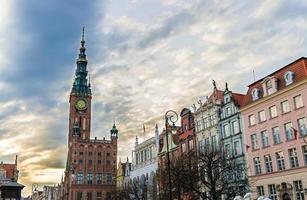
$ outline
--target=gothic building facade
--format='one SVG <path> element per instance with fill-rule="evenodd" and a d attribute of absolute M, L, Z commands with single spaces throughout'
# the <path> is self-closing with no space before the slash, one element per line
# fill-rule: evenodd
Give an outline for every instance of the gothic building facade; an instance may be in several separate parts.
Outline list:
<path fill-rule="evenodd" d="M 84 29 L 83 32 L 81 42 L 80 52 L 76 63 L 77 67 L 75 73 L 75 78 L 69 100 L 70 105 L 69 122 L 68 149 L 67 161 L 66 165 L 63 196 L 62 199 L 73 200 L 80 200 L 109 199 L 116 188 L 116 182 L 115 178 L 116 174 L 117 144 L 118 131 L 114 123 L 114 125 L 110 132 L 110 139 L 104 139 L 100 140 L 95 137 L 93 140 L 91 137 L 91 103 L 92 99 L 91 86 L 87 78 L 88 73 L 87 68 L 87 63 L 88 63 L 85 52 Z"/>

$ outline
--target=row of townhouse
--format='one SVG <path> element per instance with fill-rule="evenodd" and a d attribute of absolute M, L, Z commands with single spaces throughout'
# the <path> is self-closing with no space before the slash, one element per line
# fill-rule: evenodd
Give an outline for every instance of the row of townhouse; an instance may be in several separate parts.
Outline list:
<path fill-rule="evenodd" d="M 166 141 L 168 141 L 168 149 L 171 160 L 196 150 L 201 151 L 207 147 L 222 148 L 228 159 L 232 159 L 244 167 L 239 180 L 234 180 L 238 182 L 235 187 L 240 187 L 240 196 L 252 192 L 252 200 L 260 196 L 266 196 L 274 200 L 305 200 L 307 196 L 307 108 L 307 59 L 303 57 L 289 64 L 249 85 L 247 93 L 243 94 L 235 93 L 230 90 L 227 84 L 224 90 L 219 90 L 213 80 L 213 92 L 208 96 L 204 102 L 198 101 L 199 107 L 193 106 L 193 110 L 185 108 L 180 111 L 181 124 L 173 129 L 172 134 L 165 134 L 165 130 L 159 132 L 157 126 L 154 137 L 140 144 L 136 143 L 130 170 L 126 171 L 124 176 L 129 183 L 138 182 L 143 186 L 143 190 L 147 192 L 147 199 L 158 199 L 160 189 L 155 178 L 157 172 L 166 162 L 167 148 Z M 180 196 L 181 199 L 189 199 L 189 194 Z M 154 148 L 152 152 L 149 147 Z M 148 194 L 149 190 L 153 194 Z"/>

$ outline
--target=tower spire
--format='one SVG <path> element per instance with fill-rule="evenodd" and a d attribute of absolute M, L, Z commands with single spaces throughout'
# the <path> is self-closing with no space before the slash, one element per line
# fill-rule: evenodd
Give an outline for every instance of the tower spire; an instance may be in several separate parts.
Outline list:
<path fill-rule="evenodd" d="M 82 27 L 82 29 L 80 45 L 78 58 L 76 64 L 77 62 L 77 68 L 75 72 L 75 78 L 71 94 L 78 94 L 86 96 L 91 94 L 90 84 L 88 84 L 87 75 L 88 75 L 87 66 L 88 60 L 87 62 L 85 51 L 86 51 L 85 44 L 85 27 Z"/>
<path fill-rule="evenodd" d="M 78 61 L 79 60 L 87 61 L 86 58 L 85 49 L 86 51 L 85 44 L 85 38 L 84 40 L 85 36 L 84 38 L 85 27 L 83 25 L 82 32 L 82 33 L 80 45 L 80 52 Z"/>

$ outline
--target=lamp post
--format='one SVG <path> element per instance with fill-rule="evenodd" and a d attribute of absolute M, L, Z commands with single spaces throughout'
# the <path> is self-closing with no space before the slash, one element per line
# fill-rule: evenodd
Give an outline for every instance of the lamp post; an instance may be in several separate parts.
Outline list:
<path fill-rule="evenodd" d="M 37 191 L 38 185 L 37 183 L 33 183 L 32 186 L 32 198 L 33 200 L 34 191 Z"/>
<path fill-rule="evenodd" d="M 167 168 L 168 172 L 169 186 L 169 199 L 172 200 L 172 192 L 171 177 L 170 164 L 169 147 L 168 135 L 169 133 L 169 126 L 173 126 L 174 127 L 176 122 L 178 121 L 178 115 L 175 111 L 171 110 L 168 110 L 165 114 L 165 132 L 166 136 L 167 152 Z M 171 123 L 173 124 L 170 124 Z"/>

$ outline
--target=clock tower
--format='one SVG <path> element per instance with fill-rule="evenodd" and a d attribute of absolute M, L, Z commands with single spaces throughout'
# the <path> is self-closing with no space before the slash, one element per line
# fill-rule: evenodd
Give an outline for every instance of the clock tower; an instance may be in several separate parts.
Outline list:
<path fill-rule="evenodd" d="M 81 41 L 80 52 L 78 58 L 76 62 L 77 66 L 75 73 L 75 77 L 72 89 L 70 95 L 69 103 L 70 103 L 69 127 L 69 135 L 68 139 L 70 145 L 74 136 L 79 139 L 88 140 L 90 139 L 91 117 L 91 102 L 92 96 L 90 83 L 88 82 L 87 75 L 88 75 L 87 66 L 88 60 L 87 62 L 85 51 L 84 29 L 83 27 Z"/>
<path fill-rule="evenodd" d="M 62 200 L 105 200 L 103 199 L 110 200 L 116 189 L 115 174 L 116 176 L 117 150 L 117 145 L 118 131 L 116 125 L 114 124 L 109 133 L 110 139 L 105 138 L 101 139 L 97 138 L 98 137 L 91 138 L 91 103 L 92 97 L 91 86 L 87 78 L 88 74 L 87 67 L 88 61 L 86 57 L 85 50 L 84 29 L 83 27 L 80 50 L 76 63 L 77 65 L 75 72 L 74 82 L 69 99 L 69 124 L 68 149 L 62 195 L 63 193 Z"/>

